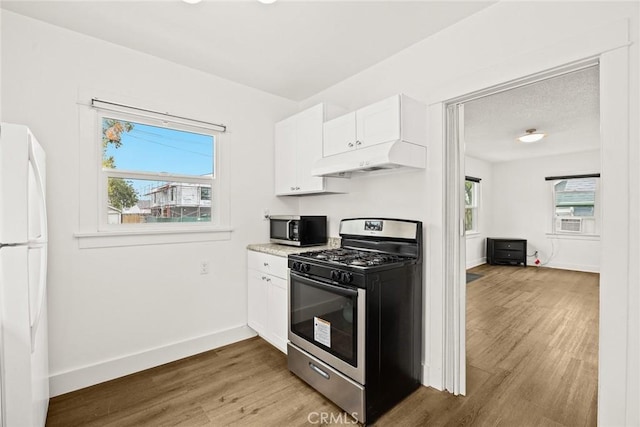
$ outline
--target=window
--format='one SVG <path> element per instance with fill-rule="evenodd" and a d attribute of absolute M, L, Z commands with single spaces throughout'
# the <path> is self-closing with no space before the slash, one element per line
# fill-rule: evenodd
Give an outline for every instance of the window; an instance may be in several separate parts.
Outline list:
<path fill-rule="evenodd" d="M 105 111 L 99 113 L 102 154 L 101 160 L 102 164 L 103 186 L 101 194 L 103 212 L 108 213 L 108 224 L 206 223 L 210 225 L 217 220 L 212 211 L 212 198 L 216 199 L 216 133 L 210 130 L 164 122 L 139 116 Z"/>
<path fill-rule="evenodd" d="M 465 232 L 478 232 L 479 228 L 478 216 L 479 198 L 479 187 L 480 179 L 478 178 L 466 177 L 465 184 L 465 190 L 464 194 L 465 198 L 465 215 L 464 219 L 465 227 Z"/>
<path fill-rule="evenodd" d="M 586 177 L 565 177 L 553 180 L 553 232 L 557 234 L 598 234 L 599 229 L 598 218 L 598 202 L 599 180 L 597 176 L 588 176 Z"/>

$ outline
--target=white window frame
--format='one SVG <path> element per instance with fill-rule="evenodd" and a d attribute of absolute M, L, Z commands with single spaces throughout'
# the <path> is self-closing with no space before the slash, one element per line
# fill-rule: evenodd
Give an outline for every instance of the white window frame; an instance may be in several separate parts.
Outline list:
<path fill-rule="evenodd" d="M 99 231 L 149 230 L 194 229 L 209 228 L 221 225 L 220 212 L 220 203 L 213 203 L 220 194 L 220 185 L 218 177 L 219 157 L 219 141 L 220 133 L 214 130 L 191 126 L 179 123 L 168 123 L 161 118 L 155 118 L 129 113 L 97 109 L 97 122 L 95 140 L 99 149 L 97 163 L 100 170 L 99 197 Z M 167 127 L 172 129 L 213 136 L 213 144 L 212 177 L 204 177 L 189 175 L 154 172 L 135 171 L 119 169 L 108 169 L 102 167 L 103 156 L 102 147 L 102 127 L 103 119 L 113 119 L 160 127 Z M 165 181 L 211 185 L 212 204 L 211 209 L 211 221 L 181 223 L 183 222 L 118 224 L 108 224 L 108 178 L 135 179 Z"/>
<path fill-rule="evenodd" d="M 465 235 L 471 236 L 476 235 L 480 233 L 480 223 L 479 219 L 480 205 L 480 183 L 472 180 L 465 179 L 464 183 L 471 182 L 473 185 L 473 194 L 472 199 L 474 203 L 468 207 L 465 199 L 465 218 L 467 209 L 472 209 L 472 223 L 474 227 L 472 229 L 466 230 L 466 222 L 465 225 Z"/>
<path fill-rule="evenodd" d="M 600 235 L 601 218 L 600 217 L 601 182 L 599 177 L 594 177 L 596 184 L 595 193 L 594 212 L 594 216 L 567 216 L 567 218 L 580 218 L 594 221 L 594 233 L 567 231 L 560 231 L 557 226 L 556 205 L 556 193 L 555 189 L 557 184 L 562 181 L 573 179 L 579 179 L 578 177 L 574 178 L 568 177 L 563 179 L 549 180 L 550 202 L 550 214 L 549 231 L 547 235 L 565 238 L 575 238 L 579 239 L 584 238 L 598 238 Z"/>
<path fill-rule="evenodd" d="M 228 145 L 231 138 L 227 132 L 221 132 L 219 125 L 208 126 L 208 123 L 197 120 L 183 119 L 188 114 L 181 114 L 180 117 L 150 111 L 168 111 L 165 104 L 156 104 L 151 100 L 132 99 L 117 93 L 96 93 L 94 88 L 80 88 L 78 99 L 79 163 L 78 190 L 80 194 L 78 210 L 78 228 L 74 235 L 77 240 L 79 249 L 106 248 L 149 245 L 208 242 L 230 240 L 233 229 L 230 222 L 230 195 Z M 120 118 L 150 124 L 169 122 L 176 128 L 195 132 L 212 131 L 216 137 L 215 144 L 214 163 L 215 180 L 211 190 L 212 200 L 212 221 L 199 223 L 123 224 L 107 227 L 103 203 L 107 203 L 106 188 L 102 171 L 102 116 L 98 117 L 102 111 L 109 117 Z M 117 108 L 96 108 L 92 101 L 96 95 L 118 100 L 129 105 L 139 105 L 150 109 L 141 114 L 137 111 Z"/>

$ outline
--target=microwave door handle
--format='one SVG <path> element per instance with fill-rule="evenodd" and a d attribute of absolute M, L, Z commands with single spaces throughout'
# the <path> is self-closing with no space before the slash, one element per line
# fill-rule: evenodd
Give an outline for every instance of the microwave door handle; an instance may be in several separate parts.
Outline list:
<path fill-rule="evenodd" d="M 286 229 L 286 240 L 291 240 L 291 234 L 290 229 L 291 231 L 291 226 L 292 220 L 288 220 L 287 222 Z"/>

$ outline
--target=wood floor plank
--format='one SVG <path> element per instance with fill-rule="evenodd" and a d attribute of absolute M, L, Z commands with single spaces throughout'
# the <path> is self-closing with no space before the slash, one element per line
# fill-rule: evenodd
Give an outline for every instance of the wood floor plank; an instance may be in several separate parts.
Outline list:
<path fill-rule="evenodd" d="M 482 265 L 470 271 L 483 276 L 467 285 L 467 396 L 456 396 L 422 386 L 376 422 L 376 426 L 551 426 L 595 426 L 597 418 L 598 320 L 598 275 L 537 267 L 503 267 Z M 326 417 L 322 425 L 342 425 L 353 421 L 336 406 L 288 371 L 286 356 L 258 337 L 251 339 L 51 399 L 47 426 L 155 426 L 307 426 L 319 423 L 321 413 Z"/>

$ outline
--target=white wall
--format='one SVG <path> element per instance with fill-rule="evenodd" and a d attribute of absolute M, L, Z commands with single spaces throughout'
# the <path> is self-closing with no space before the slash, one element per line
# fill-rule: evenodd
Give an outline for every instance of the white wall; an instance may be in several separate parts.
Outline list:
<path fill-rule="evenodd" d="M 2 11 L 2 107 L 4 120 L 29 125 L 48 153 L 48 198 L 50 233 L 49 293 L 50 359 L 52 393 L 56 394 L 141 369 L 247 336 L 246 289 L 246 244 L 268 240 L 268 222 L 260 220 L 263 208 L 270 208 L 271 212 L 296 212 L 298 200 L 274 198 L 273 182 L 273 123 L 297 111 L 297 105 L 289 101 L 178 65 L 9 12 Z M 228 124 L 230 133 L 225 137 L 230 190 L 231 239 L 225 241 L 80 250 L 74 234 L 79 231 L 79 212 L 91 198 L 80 194 L 81 166 L 81 146 L 96 141 L 79 139 L 79 91 L 94 88 L 98 91 L 141 100 L 144 104 L 185 116 Z M 200 261 L 210 262 L 210 275 L 199 275 Z"/>
<path fill-rule="evenodd" d="M 3 120 L 2 115 L 2 18 L 3 10 L 0 6 L 0 122 Z"/>
<path fill-rule="evenodd" d="M 493 235 L 494 211 L 494 201 L 492 164 L 484 160 L 466 156 L 465 159 L 465 175 L 482 179 L 479 185 L 478 229 L 478 233 L 467 233 L 466 242 L 466 268 L 469 268 L 486 263 L 486 237 Z"/>
<path fill-rule="evenodd" d="M 111 250 L 78 251 L 72 235 L 77 223 L 78 195 L 69 184 L 76 181 L 78 143 L 74 112 L 69 108 L 79 84 L 132 92 L 127 76 L 132 74 L 136 90 L 162 104 L 174 99 L 190 111 L 206 111 L 208 116 L 225 120 L 238 131 L 234 136 L 238 149 L 233 151 L 232 216 L 236 229 L 231 242 L 178 246 L 198 259 L 203 250 L 211 250 L 212 256 L 241 254 L 245 242 L 266 239 L 266 226 L 255 221 L 257 207 L 273 203 L 272 210 L 296 207 L 275 205 L 271 181 L 272 166 L 262 164 L 260 158 L 269 158 L 273 142 L 263 138 L 275 120 L 290 113 L 289 103 L 166 62 L 4 13 L 3 18 L 4 45 L 8 34 L 12 40 L 10 52 L 3 51 L 4 62 L 2 93 L 5 119 L 32 123 L 37 134 L 49 136 L 45 142 L 52 158 L 51 185 L 66 202 L 51 201 L 56 228 L 52 235 L 56 268 L 50 272 L 53 300 L 52 329 L 55 333 L 52 366 L 57 373 L 114 357 L 108 349 L 115 348 L 123 355 L 165 343 L 164 336 L 176 340 L 236 325 L 247 319 L 238 301 L 245 297 L 243 266 L 212 263 L 212 272 L 222 271 L 216 283 L 223 291 L 215 292 L 197 276 L 182 275 L 182 282 L 193 282 L 198 291 L 187 312 L 185 300 L 174 304 L 170 297 L 183 294 L 173 282 L 157 276 L 160 286 L 141 286 L 123 274 L 117 276 L 129 285 L 113 288 L 114 281 L 105 279 L 95 285 L 106 300 L 99 303 L 84 287 L 97 275 L 115 274 L 104 262 Z M 478 80 L 483 71 L 509 64 L 509 77 L 514 76 L 513 58 L 545 48 L 557 46 L 559 42 L 589 33 L 607 23 L 628 19 L 632 28 L 630 118 L 638 117 L 638 3 L 634 2 L 501 2 L 302 102 L 300 108 L 325 100 L 353 109 L 399 92 L 427 101 L 442 101 L 436 94 L 444 87 L 460 87 L 458 83 L 501 82 L 508 76 L 495 75 Z M 301 197 L 300 212 L 329 214 L 331 235 L 336 235 L 339 218 L 357 215 L 378 215 L 408 217 L 425 221 L 428 243 L 442 236 L 442 149 L 439 139 L 430 142 L 427 169 L 423 171 L 353 178 L 351 194 Z M 438 269 L 441 255 L 432 249 L 426 260 L 427 313 L 425 350 L 427 378 L 430 369 L 442 374 L 441 296 L 430 292 L 441 284 L 439 275 L 430 273 Z M 161 263 L 169 266 L 175 252 L 170 247 L 144 250 L 140 259 L 130 259 L 118 254 L 122 269 L 139 279 L 151 264 Z M 227 321 L 215 312 L 205 325 L 197 325 L 199 308 L 227 293 L 235 303 L 224 314 L 236 310 Z M 633 320 L 628 341 L 630 355 L 638 355 L 638 316 L 640 299 L 636 282 L 628 305 Z M 107 319 L 93 319 L 85 324 L 88 314 L 112 314 L 123 310 L 127 326 L 142 342 L 116 342 L 127 339 L 121 324 L 109 328 Z M 639 401 L 637 381 L 619 394 L 628 402 Z M 640 183 L 637 171 L 640 158 L 634 145 L 631 159 L 635 182 Z M 35 84 L 23 94 L 6 83 L 22 81 Z M 638 358 L 629 358 L 627 371 L 637 379 Z M 640 418 L 628 403 L 630 425 L 640 423 Z M 638 142 L 638 121 L 631 127 L 632 140 Z M 252 180 L 244 178 L 248 167 L 265 172 L 252 172 Z M 519 70 L 526 74 L 532 64 L 520 62 Z M 135 66 L 126 69 L 116 66 L 123 59 Z M 155 311 L 138 312 L 139 307 L 161 307 Z M 638 207 L 638 195 L 631 195 L 632 206 Z M 630 255 L 638 255 L 638 243 L 633 244 Z M 174 76 L 186 76 L 178 85 Z M 223 92 L 221 97 L 201 95 Z M 45 105 L 38 96 L 47 93 Z M 191 327 L 176 324 L 180 318 Z M 638 241 L 638 226 L 633 227 L 634 235 Z M 156 290 L 170 291 L 167 298 Z M 544 31 L 530 31 L 526 28 L 544 28 Z M 169 334 L 155 332 L 166 327 Z M 51 132 L 57 124 L 62 131 Z M 193 260 L 184 255 L 185 264 Z M 632 276 L 638 278 L 637 266 Z"/>
<path fill-rule="evenodd" d="M 321 101 L 333 102 L 350 109 L 355 109 L 396 93 L 402 92 L 428 102 L 442 102 L 443 88 L 455 89 L 451 96 L 463 95 L 462 89 L 476 90 L 526 75 L 538 66 L 522 60 L 525 54 L 555 47 L 562 41 L 571 46 L 578 44 L 586 51 L 593 41 L 588 37 L 605 24 L 616 23 L 617 28 L 624 27 L 626 21 L 630 22 L 632 45 L 630 49 L 631 102 L 630 117 L 638 117 L 638 33 L 639 11 L 637 2 L 499 2 L 366 70 L 304 101 L 302 107 Z M 348 195 L 327 195 L 300 199 L 300 209 L 303 214 L 328 213 L 333 223 L 331 230 L 335 235 L 339 219 L 357 214 L 407 217 L 425 221 L 427 242 L 436 240 L 427 255 L 425 266 L 427 318 L 425 328 L 425 382 L 436 387 L 441 387 L 443 378 L 442 299 L 442 255 L 438 250 L 443 233 L 442 200 L 442 138 L 430 141 L 428 151 L 428 166 L 426 171 L 384 176 L 360 177 L 353 179 L 352 193 Z M 637 425 L 640 416 L 634 403 L 638 401 L 637 377 L 625 390 L 607 388 L 609 396 L 620 396 L 628 412 L 619 416 L 609 405 L 599 411 L 600 421 L 626 419 Z M 576 50 L 568 49 L 557 54 L 569 62 L 575 59 Z M 634 335 L 629 341 L 629 354 L 637 354 L 638 338 Z M 640 310 L 640 301 L 635 297 L 630 304 L 630 314 Z M 631 137 L 637 144 L 638 120 L 632 122 Z M 638 374 L 638 360 L 627 367 L 628 372 Z M 505 75 L 486 73 L 502 67 L 509 70 Z M 631 161 L 637 170 L 639 161 L 636 150 Z M 638 325 L 629 323 L 630 331 L 638 332 Z M 632 252 L 637 253 L 637 243 L 632 246 Z M 638 296 L 636 283 L 632 295 Z M 609 365 L 606 369 L 625 369 Z M 543 27 L 544 31 L 528 30 Z M 440 130 L 436 129 L 431 133 L 436 136 Z M 633 277 L 639 276 L 634 269 Z"/>
<path fill-rule="evenodd" d="M 546 157 L 533 158 L 507 162 L 493 163 L 494 193 L 493 226 L 491 233 L 498 237 L 520 237 L 528 240 L 528 253 L 539 251 L 538 256 L 544 266 L 582 271 L 598 272 L 600 265 L 600 239 L 591 237 L 563 236 L 547 236 L 551 231 L 552 200 L 550 183 L 544 177 L 600 172 L 600 151 L 596 150 L 586 152 Z"/>
<path fill-rule="evenodd" d="M 551 228 L 550 214 L 551 208 L 550 184 L 543 179 L 547 176 L 553 176 L 600 172 L 600 151 L 596 150 L 576 154 L 533 158 L 507 162 L 489 162 L 467 156 L 465 160 L 466 175 L 481 178 L 481 196 L 479 212 L 480 225 L 478 234 L 468 235 L 466 241 L 466 267 L 470 268 L 486 262 L 486 237 L 515 237 L 528 239 L 528 253 L 533 254 L 537 249 L 539 258 L 545 267 L 570 269 L 579 271 L 598 272 L 600 267 L 600 237 L 566 236 L 550 236 Z M 528 264 L 532 266 L 534 258 L 528 257 Z"/>

